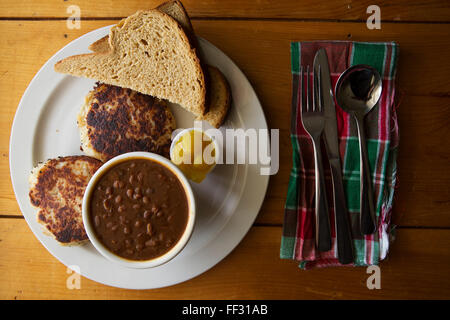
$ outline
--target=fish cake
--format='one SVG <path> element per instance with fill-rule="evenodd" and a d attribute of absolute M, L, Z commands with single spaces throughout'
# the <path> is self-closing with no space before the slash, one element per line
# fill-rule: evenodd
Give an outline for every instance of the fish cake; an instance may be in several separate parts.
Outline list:
<path fill-rule="evenodd" d="M 106 161 L 120 154 L 135 151 L 144 151 L 153 152 L 169 158 L 172 131 L 176 128 L 175 119 L 166 102 L 162 100 L 128 89 L 101 83 L 97 83 L 93 90 L 86 96 L 85 101 L 78 115 L 77 121 L 80 133 L 81 147 L 86 154 L 102 161 Z"/>
<path fill-rule="evenodd" d="M 93 175 L 102 164 L 99 160 L 86 156 L 68 156 L 48 160 L 34 168 L 29 178 L 30 188 L 29 196 L 32 205 L 38 209 L 37 214 L 37 221 L 42 224 L 47 234 L 52 235 L 61 245 L 75 245 L 82 244 L 88 241 L 88 237 L 85 231 L 82 219 L 82 202 L 86 186 Z"/>

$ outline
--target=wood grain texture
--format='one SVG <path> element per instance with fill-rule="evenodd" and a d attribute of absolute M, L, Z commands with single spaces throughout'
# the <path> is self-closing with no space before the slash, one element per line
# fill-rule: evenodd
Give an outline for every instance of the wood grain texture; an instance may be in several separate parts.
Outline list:
<path fill-rule="evenodd" d="M 289 41 L 294 40 L 335 39 L 347 39 L 350 32 L 353 40 L 394 40 L 399 42 L 401 50 L 399 65 L 399 91 L 403 92 L 402 104 L 398 110 L 399 115 L 401 139 L 399 161 L 399 189 L 395 203 L 394 222 L 402 226 L 450 227 L 450 198 L 448 162 L 450 151 L 448 147 L 449 129 L 447 121 L 450 115 L 450 69 L 447 58 L 450 53 L 449 27 L 445 25 L 393 24 L 384 24 L 382 31 L 368 32 L 363 23 L 274 22 L 270 21 L 193 21 L 198 34 L 212 42 L 232 58 L 247 76 L 258 94 L 271 128 L 280 128 L 280 169 L 276 176 L 271 177 L 267 196 L 257 220 L 259 224 L 282 224 L 284 204 L 291 165 L 291 149 L 289 137 L 291 81 L 289 61 Z M 31 79 L 48 58 L 65 45 L 83 34 L 103 26 L 113 24 L 118 20 L 102 21 L 82 21 L 81 30 L 68 30 L 64 21 L 0 21 L 0 28 L 4 31 L 0 35 L 0 92 L 3 110 L 0 119 L 0 215 L 21 215 L 10 184 L 8 159 L 9 133 L 16 108 L 22 95 Z"/>
<path fill-rule="evenodd" d="M 358 298 L 373 299 L 388 298 L 405 299 L 418 298 L 431 299 L 436 298 L 441 299 L 450 298 L 450 280 L 448 276 L 448 266 L 450 262 L 450 230 L 414 230 L 404 229 L 398 230 L 397 240 L 393 243 L 389 259 L 381 264 L 381 290 L 368 290 L 366 286 L 368 275 L 365 268 L 333 268 L 304 271 L 299 269 L 294 261 L 279 259 L 279 251 L 281 227 L 253 227 L 238 247 L 228 256 L 209 271 L 189 281 L 167 288 L 138 291 L 118 289 L 102 285 L 82 277 L 80 290 L 70 290 L 65 286 L 69 275 L 65 266 L 56 260 L 37 240 L 23 219 L 0 219 L 0 254 L 2 258 L 0 265 L 0 299 L 195 299 L 343 299 Z"/>
<path fill-rule="evenodd" d="M 323 0 L 304 0 L 300 1 L 282 0 L 250 0 L 246 1 L 232 0 L 207 0 L 203 1 L 189 0 L 184 0 L 183 3 L 191 17 L 195 18 L 212 17 L 241 18 L 310 19 L 345 20 L 366 20 L 369 16 L 366 12 L 368 6 L 375 4 L 370 0 L 362 0 L 358 1 L 340 0 L 333 1 Z M 165 0 L 151 0 L 143 2 L 139 0 L 132 0 L 124 1 L 118 0 L 100 1 L 78 0 L 36 0 L 32 1 L 22 0 L 2 0 L 0 4 L 0 17 L 68 17 L 67 8 L 71 5 L 79 5 L 83 18 L 106 17 L 125 17 L 140 9 L 149 9 L 161 4 Z M 381 19 L 385 21 L 449 21 L 450 11 L 448 4 L 441 0 L 430 0 L 426 1 L 416 0 L 380 0 L 376 2 L 381 10 Z"/>

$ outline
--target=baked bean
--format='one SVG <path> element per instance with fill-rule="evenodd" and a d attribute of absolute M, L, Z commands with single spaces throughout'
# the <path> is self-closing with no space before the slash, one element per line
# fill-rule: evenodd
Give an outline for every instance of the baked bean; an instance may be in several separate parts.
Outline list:
<path fill-rule="evenodd" d="M 115 180 L 113 184 L 113 187 L 117 189 L 118 187 L 119 189 L 119 180 Z"/>
<path fill-rule="evenodd" d="M 163 241 L 165 237 L 166 236 L 162 233 L 159 233 L 158 238 L 158 240 Z"/>
<path fill-rule="evenodd" d="M 146 230 L 147 230 L 147 234 L 152 235 L 152 227 L 151 223 L 147 223 Z"/>
<path fill-rule="evenodd" d="M 134 168 L 136 165 L 136 163 L 135 162 L 131 162 L 130 164 L 130 168 Z"/>
<path fill-rule="evenodd" d="M 132 243 L 133 242 L 129 239 L 125 239 L 125 242 L 124 240 L 125 244 L 126 247 L 131 247 Z"/>
<path fill-rule="evenodd" d="M 130 175 L 129 180 L 129 182 L 132 186 L 135 182 L 135 178 L 134 175 Z"/>
<path fill-rule="evenodd" d="M 148 210 L 145 210 L 143 214 L 143 217 L 146 219 L 150 218 L 151 214 L 152 213 Z"/>
<path fill-rule="evenodd" d="M 146 237 L 146 233 L 144 232 L 140 232 L 137 236 L 138 239 L 141 240 L 145 238 Z"/>
<path fill-rule="evenodd" d="M 139 220 L 136 220 L 135 225 L 135 227 L 140 227 L 142 224 L 143 223 Z"/>
<path fill-rule="evenodd" d="M 110 229 L 112 228 L 113 224 L 112 222 L 108 222 L 106 225 L 107 228 Z"/>
<path fill-rule="evenodd" d="M 130 234 L 131 233 L 131 229 L 128 227 L 124 227 L 123 231 L 125 235 L 126 234 Z"/>
<path fill-rule="evenodd" d="M 135 193 L 137 194 L 141 194 L 141 188 L 140 187 L 136 187 L 134 190 Z"/>
<path fill-rule="evenodd" d="M 167 222 L 170 223 L 173 219 L 173 215 L 171 215 L 167 217 Z"/>
<path fill-rule="evenodd" d="M 141 172 L 140 171 L 137 175 L 137 178 L 139 182 L 142 182 L 144 177 L 144 174 Z"/>
<path fill-rule="evenodd" d="M 126 207 L 124 205 L 120 205 L 117 210 L 120 214 L 121 213 L 125 211 Z"/>
<path fill-rule="evenodd" d="M 138 193 L 136 193 L 133 195 L 133 199 L 138 200 L 142 197 L 142 195 Z"/>
<path fill-rule="evenodd" d="M 133 194 L 133 190 L 131 189 L 127 189 L 126 193 L 129 198 L 132 198 Z"/>
<path fill-rule="evenodd" d="M 94 221 L 96 226 L 98 227 L 100 224 L 100 217 L 99 216 L 95 216 L 95 217 Z"/>
<path fill-rule="evenodd" d="M 156 241 L 152 239 L 151 239 L 147 241 L 146 240 L 145 245 L 147 247 L 152 247 L 156 245 Z"/>
<path fill-rule="evenodd" d="M 108 186 L 105 191 L 105 192 L 107 195 L 112 194 L 112 188 Z"/>
<path fill-rule="evenodd" d="M 141 208 L 140 204 L 133 204 L 132 208 L 135 210 L 137 210 Z"/>
<path fill-rule="evenodd" d="M 136 246 L 136 250 L 139 251 L 141 251 L 143 249 L 143 245 L 141 244 L 137 244 Z"/>
<path fill-rule="evenodd" d="M 110 199 L 106 199 L 103 201 L 103 205 L 104 209 L 109 211 L 111 209 L 111 205 L 109 201 L 108 200 Z"/>
<path fill-rule="evenodd" d="M 142 200 L 144 204 L 148 204 L 150 201 L 148 197 L 147 196 L 143 196 Z"/>
<path fill-rule="evenodd" d="M 118 229 L 118 225 L 113 225 L 111 228 L 112 231 L 116 231 Z"/>
<path fill-rule="evenodd" d="M 117 204 L 121 203 L 122 199 L 122 196 L 121 195 L 117 195 L 115 199 L 115 201 Z"/>

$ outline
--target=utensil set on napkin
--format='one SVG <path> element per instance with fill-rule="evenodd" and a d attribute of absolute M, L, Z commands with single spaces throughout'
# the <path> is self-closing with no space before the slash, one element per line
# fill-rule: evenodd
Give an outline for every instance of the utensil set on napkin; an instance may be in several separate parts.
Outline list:
<path fill-rule="evenodd" d="M 367 49 L 378 49 L 375 44 L 362 43 L 361 51 L 356 48 L 359 43 L 345 42 L 292 43 L 291 48 L 294 78 L 293 89 L 293 110 L 291 128 L 291 139 L 294 150 L 294 165 L 291 175 L 286 206 L 281 251 L 281 258 L 291 258 L 302 261 L 301 267 L 353 264 L 357 265 L 372 264 L 377 260 L 372 256 L 367 259 L 367 243 L 377 244 L 380 253 L 380 236 L 389 229 L 389 221 L 382 220 L 377 224 L 377 210 L 386 199 L 380 198 L 380 193 L 384 194 L 384 182 L 384 177 L 395 177 L 395 172 L 385 170 L 388 162 L 381 163 L 381 173 L 379 178 L 378 157 L 388 158 L 390 149 L 386 147 L 394 137 L 389 135 L 379 141 L 383 148 L 377 147 L 383 153 L 373 154 L 373 133 L 387 128 L 375 128 L 384 117 L 390 120 L 395 113 L 391 111 L 393 93 L 393 69 L 396 55 L 396 44 L 385 45 L 384 60 L 392 65 L 385 70 L 392 74 L 392 78 L 384 82 L 376 68 L 368 64 L 378 66 L 373 56 L 368 55 L 369 60 L 360 59 L 362 63 L 355 64 L 355 54 L 367 52 Z M 367 114 L 369 132 L 369 150 L 366 143 L 364 120 Z M 359 162 L 358 179 L 352 166 L 348 166 L 350 158 L 355 163 Z M 372 113 L 378 113 L 378 123 L 374 121 Z M 331 65 L 326 51 L 332 52 Z M 314 187 L 312 191 L 305 190 L 313 185 L 310 180 L 314 180 Z M 347 205 L 347 199 L 351 199 L 350 213 Z M 355 198 L 359 200 L 359 208 L 355 208 Z M 334 91 L 340 108 L 336 108 Z M 326 178 L 329 168 L 331 179 Z M 358 150 L 359 159 L 353 154 Z M 375 194 L 372 187 L 374 182 L 376 186 Z M 333 91 L 333 79 L 337 89 Z M 359 188 L 355 188 L 355 182 L 359 182 Z M 382 89 L 385 84 L 389 85 L 386 90 Z M 351 59 L 353 66 L 347 67 Z M 391 180 L 389 188 L 394 188 Z M 376 179 L 372 183 L 371 175 Z M 339 49 L 346 54 L 339 54 Z M 337 68 L 344 71 L 337 73 Z M 349 140 L 342 144 L 342 139 Z M 390 161 L 395 164 L 395 157 Z M 391 202 L 388 208 L 390 214 Z M 358 239 L 364 239 L 363 244 Z M 343 136 L 344 128 L 347 132 Z"/>

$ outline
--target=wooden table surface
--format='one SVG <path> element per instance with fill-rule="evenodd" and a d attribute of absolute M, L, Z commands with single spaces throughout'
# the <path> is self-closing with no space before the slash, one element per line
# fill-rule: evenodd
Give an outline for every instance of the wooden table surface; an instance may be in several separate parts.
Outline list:
<path fill-rule="evenodd" d="M 12 122 L 19 101 L 33 76 L 52 55 L 69 42 L 90 31 L 114 23 L 140 9 L 156 7 L 161 1 L 67 0 L 1 0 L 0 5 L 0 95 L 2 112 L 0 118 L 0 298 L 9 299 L 306 299 L 450 298 L 450 172 L 449 168 L 450 66 L 450 2 L 439 0 L 381 0 L 377 1 L 325 0 L 267 0 L 229 1 L 223 0 L 183 1 L 198 35 L 205 38 L 223 50 L 244 72 L 256 90 L 271 128 L 280 128 L 280 171 L 271 178 L 265 201 L 256 221 L 244 239 L 232 253 L 209 271 L 187 282 L 163 289 L 138 291 L 111 288 L 82 277 L 80 289 L 66 289 L 67 269 L 50 254 L 32 234 L 17 205 L 9 176 L 9 139 Z M 278 259 L 287 184 L 292 161 L 289 134 L 291 83 L 289 45 L 291 41 L 320 40 L 395 41 L 400 45 L 398 87 L 403 99 L 398 112 L 401 138 L 398 165 L 399 179 L 394 208 L 394 223 L 398 225 L 397 236 L 387 260 L 381 263 L 381 290 L 370 290 L 365 286 L 368 275 L 365 268 L 334 268 L 306 271 L 300 270 L 295 262 Z M 369 30 L 366 26 L 366 7 L 376 3 L 381 9 L 381 30 Z M 67 8 L 77 4 L 81 10 L 81 29 L 66 28 Z"/>

